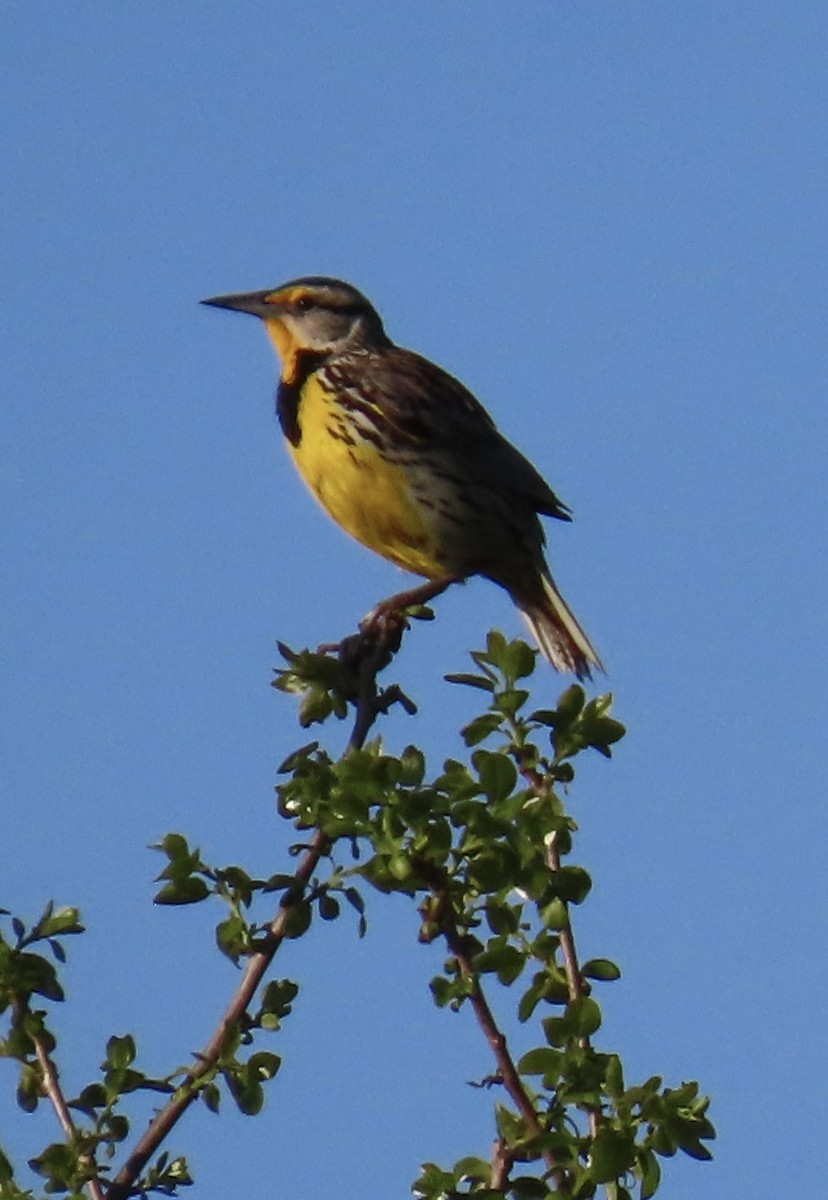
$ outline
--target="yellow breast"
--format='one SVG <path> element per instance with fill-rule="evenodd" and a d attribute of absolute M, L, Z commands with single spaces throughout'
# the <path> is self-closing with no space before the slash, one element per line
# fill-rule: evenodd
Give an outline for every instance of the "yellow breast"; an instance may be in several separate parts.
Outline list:
<path fill-rule="evenodd" d="M 414 500 L 405 468 L 389 460 L 374 443 L 364 438 L 348 419 L 347 411 L 337 409 L 335 398 L 322 387 L 317 376 L 311 375 L 302 389 L 298 418 L 301 437 L 297 445 L 289 445 L 290 452 L 302 477 L 325 509 L 339 525 L 360 542 L 405 569 L 430 578 L 438 577 L 445 572 L 427 521 L 427 510 Z"/>

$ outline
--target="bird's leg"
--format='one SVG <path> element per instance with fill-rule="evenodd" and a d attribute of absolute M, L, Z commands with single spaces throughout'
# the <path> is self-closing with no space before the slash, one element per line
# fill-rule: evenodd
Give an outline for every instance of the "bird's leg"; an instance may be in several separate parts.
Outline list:
<path fill-rule="evenodd" d="M 427 603 L 444 592 L 453 584 L 463 581 L 464 576 L 452 575 L 428 581 L 421 585 L 396 594 L 378 603 L 360 622 L 360 630 L 365 630 L 375 625 L 404 621 L 405 610 L 413 606 Z"/>

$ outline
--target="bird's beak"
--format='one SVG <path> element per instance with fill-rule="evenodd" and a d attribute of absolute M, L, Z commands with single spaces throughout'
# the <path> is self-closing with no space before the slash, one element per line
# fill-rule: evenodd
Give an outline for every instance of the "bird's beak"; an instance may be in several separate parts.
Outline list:
<path fill-rule="evenodd" d="M 225 295 L 208 298 L 200 302 L 205 305 L 237 311 L 263 318 L 277 316 L 278 306 L 268 299 L 275 294 L 270 290 L 246 293 Z"/>

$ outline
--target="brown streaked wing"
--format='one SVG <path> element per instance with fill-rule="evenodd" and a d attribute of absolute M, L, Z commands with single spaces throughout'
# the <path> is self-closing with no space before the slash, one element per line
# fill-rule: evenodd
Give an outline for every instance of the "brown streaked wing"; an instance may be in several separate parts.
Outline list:
<path fill-rule="evenodd" d="M 347 406 L 347 395 L 379 424 L 385 423 L 400 449 L 430 449 L 452 453 L 462 449 L 462 474 L 474 480 L 501 487 L 529 501 L 538 513 L 570 521 L 570 509 L 558 498 L 533 465 L 499 433 L 486 409 L 462 383 L 440 367 L 412 351 L 395 346 L 371 354 L 344 355 L 328 364 L 326 373 Z"/>

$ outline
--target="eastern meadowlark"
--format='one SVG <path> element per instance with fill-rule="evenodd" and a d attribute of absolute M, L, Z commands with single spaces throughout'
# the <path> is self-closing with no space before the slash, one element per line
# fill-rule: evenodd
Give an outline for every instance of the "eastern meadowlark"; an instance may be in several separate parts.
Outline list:
<path fill-rule="evenodd" d="M 485 409 L 458 380 L 420 355 L 395 345 L 386 334 L 380 316 L 364 295 L 347 283 L 327 277 L 303 277 L 268 290 L 209 298 L 202 303 L 260 316 L 283 364 L 276 403 L 279 422 L 298 470 L 324 508 L 353 537 L 401 567 L 431 581 L 380 605 L 385 612 L 434 597 L 451 584 L 479 573 L 505 588 L 524 616 L 543 654 L 555 668 L 586 678 L 602 663 L 556 586 L 544 557 L 545 536 L 537 514 L 569 521 L 572 515 L 533 467 L 499 432 Z"/>

